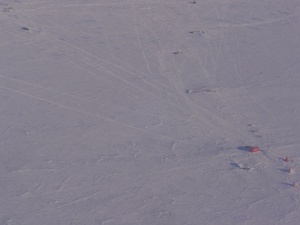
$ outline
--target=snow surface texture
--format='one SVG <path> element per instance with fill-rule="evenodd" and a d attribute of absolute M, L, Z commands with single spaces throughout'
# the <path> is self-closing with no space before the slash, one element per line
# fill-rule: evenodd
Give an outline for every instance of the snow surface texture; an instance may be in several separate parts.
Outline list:
<path fill-rule="evenodd" d="M 300 60 L 300 0 L 195 0 L 0 0 L 0 178 L 0 225 L 243 225 L 298 225 L 300 220 L 300 172 Z M 255 153 L 249 152 L 249 146 L 258 146 L 262 151 Z"/>

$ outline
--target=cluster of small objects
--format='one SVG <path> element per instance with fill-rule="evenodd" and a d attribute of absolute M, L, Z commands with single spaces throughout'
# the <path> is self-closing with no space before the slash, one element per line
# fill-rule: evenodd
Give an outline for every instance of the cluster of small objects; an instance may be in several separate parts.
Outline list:
<path fill-rule="evenodd" d="M 249 146 L 249 152 L 254 153 L 256 153 L 261 152 L 260 148 L 256 146 L 257 147 L 253 147 Z M 288 170 L 289 174 L 293 175 L 294 174 L 296 173 L 294 169 L 290 167 Z M 282 160 L 286 162 L 288 163 L 293 161 L 287 156 Z M 294 187 L 299 187 L 299 186 L 298 182 L 295 182 L 291 185 Z"/>
<path fill-rule="evenodd" d="M 295 170 L 294 169 L 290 167 L 288 170 L 289 174 L 293 175 L 294 173 L 295 175 Z M 287 162 L 288 163 L 293 161 L 291 160 L 288 156 L 284 158 L 283 161 Z M 291 185 L 294 187 L 299 187 L 299 184 L 296 182 L 295 182 Z"/>

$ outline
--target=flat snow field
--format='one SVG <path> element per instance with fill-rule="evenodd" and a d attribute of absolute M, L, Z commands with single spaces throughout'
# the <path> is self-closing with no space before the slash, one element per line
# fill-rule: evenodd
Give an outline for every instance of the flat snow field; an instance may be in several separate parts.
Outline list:
<path fill-rule="evenodd" d="M 299 225 L 300 218 L 300 162 L 300 0 L 66 0 L 0 0 L 0 225 Z M 260 147 L 260 152 L 250 153 L 250 147 Z"/>

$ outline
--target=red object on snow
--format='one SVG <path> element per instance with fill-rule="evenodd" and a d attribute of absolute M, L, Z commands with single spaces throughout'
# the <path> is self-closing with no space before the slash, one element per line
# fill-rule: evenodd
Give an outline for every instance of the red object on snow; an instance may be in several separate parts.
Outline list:
<path fill-rule="evenodd" d="M 258 147 L 251 147 L 249 151 L 253 153 L 260 152 L 260 148 Z"/>
<path fill-rule="evenodd" d="M 283 161 L 288 162 L 292 161 L 291 160 L 289 157 L 285 157 L 283 160 Z"/>

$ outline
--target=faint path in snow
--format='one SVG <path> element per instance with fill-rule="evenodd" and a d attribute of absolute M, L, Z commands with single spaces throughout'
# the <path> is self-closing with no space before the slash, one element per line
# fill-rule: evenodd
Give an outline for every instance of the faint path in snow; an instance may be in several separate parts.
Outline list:
<path fill-rule="evenodd" d="M 145 129 L 141 129 L 137 127 L 119 121 L 106 117 L 83 110 L 74 108 L 67 105 L 58 103 L 47 99 L 38 97 L 34 95 L 18 90 L 0 85 L 0 88 L 2 88 L 16 93 L 22 95 L 29 97 L 51 104 L 68 109 L 72 111 L 81 113 L 85 114 L 89 116 L 95 117 L 105 121 L 110 122 L 136 130 L 151 134 L 161 138 L 170 140 L 174 140 L 174 138 L 149 131 Z"/>
<path fill-rule="evenodd" d="M 298 180 L 299 163 L 297 125 L 294 134 L 280 134 L 282 127 L 278 127 L 282 117 L 256 95 L 251 95 L 251 85 L 243 75 L 248 74 L 244 56 L 244 37 L 238 35 L 238 31 L 254 26 L 268 26 L 273 23 L 286 21 L 289 17 L 272 18 L 266 17 L 264 22 L 248 23 L 245 16 L 238 25 L 230 23 L 232 12 L 231 4 L 241 1 L 203 1 L 192 4 L 188 1 L 160 0 L 150 1 L 126 0 L 121 3 L 117 1 L 62 1 L 43 2 L 23 0 L 12 4 L 15 9 L 3 15 L 3 36 L 17 34 L 12 40 L 6 39 L 0 45 L 7 53 L 3 59 L 3 71 L 0 75 L 1 126 L 1 186 L 2 201 L 0 223 L 13 224 L 99 224 L 149 224 L 153 225 L 170 224 L 195 224 L 199 223 L 228 225 L 248 223 L 258 224 L 268 218 L 283 224 L 298 221 L 299 196 L 297 188 L 292 187 L 292 183 Z M 256 155 L 243 150 L 246 144 L 260 144 L 262 151 Z M 288 164 L 283 161 L 284 154 L 291 154 L 294 160 Z M 296 174 L 288 174 L 290 165 L 294 167 Z M 272 123 L 279 130 L 269 131 Z M 293 92 L 289 92 L 282 96 L 289 98 Z M 30 58 L 28 53 L 37 53 L 35 57 Z M 277 93 L 276 86 L 269 93 Z M 297 105 L 293 114 L 296 119 Z M 95 31 L 102 24 L 102 29 Z"/>
<path fill-rule="evenodd" d="M 126 66 L 120 66 L 117 64 L 97 56 L 88 52 L 82 48 L 71 43 L 56 37 L 52 34 L 43 32 L 43 38 L 51 38 L 54 44 L 60 43 L 65 46 L 63 52 L 70 57 L 75 58 L 73 50 L 77 51 L 78 56 L 77 59 L 81 57 L 83 63 L 99 71 L 103 70 L 116 78 L 118 82 L 112 82 L 103 77 L 98 81 L 104 80 L 110 86 L 116 90 L 126 90 L 126 92 L 131 92 L 130 88 L 136 89 L 137 92 L 141 92 L 150 98 L 154 98 L 158 101 L 162 101 L 161 88 L 156 87 L 154 83 L 142 78 L 143 82 L 151 88 L 148 90 L 132 84 L 113 71 L 115 69 L 123 71 L 130 74 L 136 78 L 140 72 L 148 76 L 151 75 L 150 67 L 141 42 L 139 28 L 137 24 L 137 20 L 136 18 L 134 28 L 137 36 L 136 37 L 142 56 L 147 67 L 148 68 L 146 72 L 138 71 L 129 65 L 124 63 L 120 58 L 113 54 L 113 56 Z M 200 124 L 205 123 L 209 120 L 202 120 L 198 126 L 193 125 L 198 123 L 200 116 L 199 111 L 201 115 L 205 114 L 209 117 L 211 117 L 211 112 L 202 107 L 200 107 L 192 101 L 187 107 L 181 108 L 179 99 L 186 99 L 183 101 L 191 101 L 183 93 L 184 89 L 185 89 L 181 82 L 181 76 L 178 72 L 174 72 L 177 78 L 175 79 L 170 76 L 167 78 L 171 80 L 170 84 L 174 83 L 178 93 L 176 98 L 176 102 L 167 100 L 167 105 L 168 105 L 176 110 L 183 110 L 190 114 L 190 109 L 193 108 L 193 115 L 191 121 L 195 134 L 198 136 L 210 129 L 203 127 Z M 209 54 L 213 63 L 213 73 L 205 72 L 205 65 L 202 65 L 202 69 L 198 68 L 200 73 L 204 71 L 205 75 L 210 81 L 216 71 L 218 62 L 216 60 L 221 55 L 221 45 L 218 48 L 216 57 L 213 51 L 210 39 L 207 38 L 210 47 Z M 70 62 L 91 74 L 91 75 L 95 73 L 90 70 L 85 68 L 78 63 L 70 59 Z M 214 115 L 215 120 L 224 124 L 228 123 L 216 115 Z M 189 60 L 197 67 L 198 59 L 194 64 L 194 56 L 190 59 L 189 57 L 185 60 Z M 33 27 L 37 27 L 34 24 L 32 19 L 28 19 L 28 23 Z M 132 100 L 137 102 L 141 101 L 132 94 Z M 135 9 L 140 3 L 134 2 L 133 4 Z M 176 20 L 176 18 L 173 14 L 171 20 Z M 177 28 L 174 26 L 175 30 L 181 29 L 177 24 Z M 138 12 L 133 13 L 135 19 Z M 167 86 L 162 83 L 167 89 L 171 86 Z M 218 13 L 216 5 L 214 10 Z M 174 71 L 179 71 L 182 69 L 178 68 Z M 208 128 L 213 124 L 207 124 Z M 84 5 L 77 5 L 79 8 Z M 173 65 L 176 69 L 176 66 L 173 61 Z M 231 113 L 236 113 L 233 109 Z M 176 112 L 171 112 L 176 116 Z M 84 8 L 88 7 L 90 5 L 86 5 Z M 189 52 L 184 55 L 188 56 Z M 69 49 L 73 49 L 68 53 Z M 121 84 L 125 83 L 125 87 Z M 167 4 L 165 1 L 163 4 Z M 223 102 L 222 98 L 220 98 Z"/>

